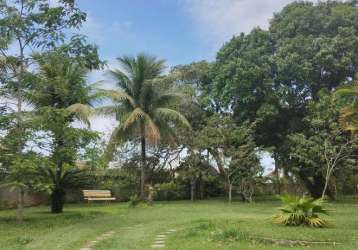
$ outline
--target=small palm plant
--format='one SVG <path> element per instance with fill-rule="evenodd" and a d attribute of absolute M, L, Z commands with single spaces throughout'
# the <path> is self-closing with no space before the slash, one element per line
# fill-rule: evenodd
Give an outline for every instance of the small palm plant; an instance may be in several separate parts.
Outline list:
<path fill-rule="evenodd" d="M 328 211 L 323 207 L 323 199 L 318 199 L 314 200 L 314 199 L 306 197 L 307 196 L 299 197 L 286 195 L 280 197 L 285 206 L 279 209 L 280 212 L 274 218 L 274 223 L 289 226 L 299 226 L 320 227 L 324 227 L 328 226 L 328 222 L 320 217 L 320 214 L 328 215 Z"/>

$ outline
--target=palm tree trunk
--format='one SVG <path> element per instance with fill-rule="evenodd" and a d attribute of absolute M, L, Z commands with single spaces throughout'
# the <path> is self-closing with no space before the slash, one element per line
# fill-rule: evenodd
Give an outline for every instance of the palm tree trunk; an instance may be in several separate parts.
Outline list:
<path fill-rule="evenodd" d="M 145 129 L 143 125 L 142 124 L 141 133 L 141 179 L 140 196 L 143 201 L 145 198 L 145 188 L 146 170 L 146 146 L 145 133 Z"/>

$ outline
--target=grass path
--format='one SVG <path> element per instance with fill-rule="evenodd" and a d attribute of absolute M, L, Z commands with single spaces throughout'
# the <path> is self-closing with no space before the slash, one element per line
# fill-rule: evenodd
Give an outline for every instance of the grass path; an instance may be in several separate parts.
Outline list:
<path fill-rule="evenodd" d="M 235 203 L 229 205 L 222 201 L 207 201 L 191 203 L 186 201 L 180 202 L 163 202 L 157 203 L 152 207 L 142 206 L 130 210 L 126 204 L 98 205 L 70 205 L 65 208 L 65 213 L 58 215 L 49 214 L 47 207 L 39 207 L 27 209 L 26 214 L 26 221 L 24 225 L 16 225 L 13 210 L 0 211 L 0 249 L 13 250 L 24 249 L 49 250 L 53 249 L 70 250 L 78 250 L 107 232 L 115 231 L 111 235 L 102 238 L 91 246 L 91 250 L 118 249 L 152 249 L 153 244 L 159 241 L 158 235 L 173 230 L 166 235 L 162 249 L 199 249 L 298 249 L 358 249 L 358 207 L 354 204 L 339 204 L 329 205 L 329 209 L 334 210 L 329 218 L 335 226 L 325 229 L 297 228 L 278 226 L 271 223 L 270 218 L 280 204 L 273 202 L 263 202 L 251 204 Z M 320 244 L 307 246 L 292 243 L 296 240 L 313 241 L 342 242 L 342 245 Z M 259 238 L 288 240 L 280 242 L 274 242 L 259 240 Z"/>

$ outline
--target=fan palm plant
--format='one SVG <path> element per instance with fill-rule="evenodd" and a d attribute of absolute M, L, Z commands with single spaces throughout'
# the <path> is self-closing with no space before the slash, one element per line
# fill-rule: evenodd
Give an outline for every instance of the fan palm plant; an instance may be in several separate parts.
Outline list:
<path fill-rule="evenodd" d="M 358 73 L 355 78 L 356 78 L 355 83 L 354 81 L 353 85 L 342 87 L 338 89 L 334 92 L 334 97 L 337 98 L 347 98 L 351 103 L 350 105 L 342 109 L 340 118 L 340 122 L 343 128 L 354 133 L 358 131 L 358 77 Z"/>
<path fill-rule="evenodd" d="M 328 215 L 328 210 L 324 209 L 321 198 L 316 200 L 306 197 L 298 197 L 286 195 L 287 196 L 281 196 L 281 199 L 285 206 L 279 209 L 280 213 L 274 217 L 274 223 L 281 224 L 291 226 L 299 226 L 301 225 L 313 227 L 324 227 L 328 225 L 327 221 L 319 217 L 319 214 L 323 214 Z"/>
<path fill-rule="evenodd" d="M 99 109 L 100 113 L 110 115 L 114 114 L 119 122 L 119 126 L 112 133 L 107 150 L 108 160 L 112 159 L 116 147 L 122 142 L 127 139 L 139 139 L 141 146 L 141 198 L 144 199 L 144 193 L 146 173 L 146 150 L 147 144 L 153 145 L 157 144 L 162 137 L 173 133 L 174 124 L 181 124 L 189 128 L 190 126 L 186 118 L 179 112 L 175 108 L 180 98 L 178 94 L 164 90 L 156 80 L 160 77 L 165 67 L 165 61 L 145 54 L 140 54 L 135 57 L 125 56 L 117 58 L 122 68 L 110 71 L 110 74 L 115 78 L 118 88 L 113 90 L 104 91 L 106 95 L 112 99 L 113 104 Z"/>

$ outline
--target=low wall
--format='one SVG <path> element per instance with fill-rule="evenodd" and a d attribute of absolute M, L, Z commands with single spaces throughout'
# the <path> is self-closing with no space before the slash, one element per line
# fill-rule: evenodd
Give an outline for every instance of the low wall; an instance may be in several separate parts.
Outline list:
<path fill-rule="evenodd" d="M 0 188 L 0 209 L 8 208 L 12 208 L 16 207 L 17 202 L 19 194 L 19 190 L 12 190 L 9 188 Z M 33 206 L 43 204 L 47 204 L 48 202 L 48 194 L 42 193 L 25 192 L 24 199 L 24 205 L 27 206 Z"/>

